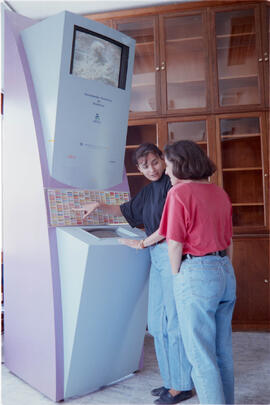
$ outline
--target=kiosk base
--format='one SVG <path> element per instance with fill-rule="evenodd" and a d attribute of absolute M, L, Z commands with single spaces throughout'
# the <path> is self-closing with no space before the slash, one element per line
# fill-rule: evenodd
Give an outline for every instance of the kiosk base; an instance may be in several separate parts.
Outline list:
<path fill-rule="evenodd" d="M 112 232 L 121 237 L 126 237 L 130 229 L 137 238 L 139 230 L 132 231 L 129 226 L 122 226 L 114 229 L 108 227 L 93 228 L 93 235 L 90 228 L 85 229 L 75 228 L 57 228 L 57 237 L 63 318 L 64 368 L 64 397 L 68 398 L 76 395 L 83 395 L 122 378 L 138 370 L 142 351 L 147 318 L 148 278 L 150 261 L 147 250 L 137 251 L 118 243 Z"/>

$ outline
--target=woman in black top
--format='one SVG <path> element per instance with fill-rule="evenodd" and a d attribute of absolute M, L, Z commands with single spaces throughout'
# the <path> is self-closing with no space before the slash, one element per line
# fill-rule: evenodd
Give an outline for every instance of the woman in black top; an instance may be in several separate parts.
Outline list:
<path fill-rule="evenodd" d="M 135 158 L 138 169 L 151 183 L 147 185 L 134 197 L 129 201 L 121 205 L 108 205 L 99 202 L 95 202 L 84 205 L 85 217 L 91 213 L 94 209 L 99 208 L 112 215 L 119 216 L 123 215 L 127 221 L 132 227 L 144 225 L 147 237 L 144 241 L 132 240 L 122 240 L 123 243 L 131 247 L 144 248 L 150 246 L 151 263 L 149 293 L 148 320 L 148 329 L 154 338 L 156 354 L 164 386 L 151 390 L 152 395 L 161 397 L 154 402 L 160 404 L 175 404 L 191 397 L 193 384 L 190 376 L 191 367 L 186 357 L 179 328 L 173 292 L 172 278 L 168 255 L 168 249 L 166 241 L 157 232 L 160 222 L 166 197 L 171 185 L 169 177 L 165 173 L 165 166 L 161 151 L 153 144 L 146 143 L 140 146 L 135 153 Z"/>

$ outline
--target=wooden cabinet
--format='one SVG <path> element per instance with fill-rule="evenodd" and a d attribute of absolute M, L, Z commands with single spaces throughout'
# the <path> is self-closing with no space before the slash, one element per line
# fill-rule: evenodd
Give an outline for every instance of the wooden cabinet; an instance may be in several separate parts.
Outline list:
<path fill-rule="evenodd" d="M 151 17 L 137 18 L 129 18 L 122 21 L 114 21 L 115 28 L 136 40 L 135 56 L 133 74 L 130 108 L 130 117 L 135 116 L 139 117 L 142 116 L 155 115 L 161 111 L 160 102 L 160 91 L 159 70 L 158 66 L 159 62 L 159 46 L 158 21 L 156 16 Z"/>
<path fill-rule="evenodd" d="M 269 69 L 270 41 L 269 42 L 270 32 L 270 6 L 269 3 L 265 4 L 261 5 L 261 20 L 262 42 L 262 50 L 260 58 L 264 59 L 260 63 L 264 64 L 263 65 L 264 73 L 264 85 L 266 93 L 265 98 L 266 107 L 269 109 L 270 103 L 270 92 Z"/>
<path fill-rule="evenodd" d="M 148 142 L 156 144 L 162 151 L 167 142 L 174 142 L 183 139 L 190 139 L 197 143 L 208 155 L 216 164 L 217 159 L 216 150 L 216 140 L 213 131 L 213 127 L 214 123 L 212 117 L 206 116 L 187 117 L 171 117 L 165 120 L 161 119 L 157 120 L 152 119 L 144 120 L 129 120 L 125 158 L 125 166 L 127 173 L 131 194 L 131 196 L 135 195 L 141 188 L 149 182 L 138 170 L 133 160 L 133 155 L 136 148 L 142 143 Z M 215 173 L 211 178 L 211 182 L 218 182 L 217 177 L 219 173 Z"/>
<path fill-rule="evenodd" d="M 208 117 L 199 117 L 201 116 L 192 119 L 190 118 L 173 118 L 167 119 L 168 139 L 169 142 L 176 142 L 176 141 L 188 139 L 193 141 L 200 145 L 205 152 L 209 155 L 209 148 L 210 146 L 208 141 L 209 139 L 209 122 Z"/>
<path fill-rule="evenodd" d="M 235 232 L 240 233 L 249 231 L 256 232 L 267 228 L 268 222 L 268 179 L 267 144 L 267 133 L 264 113 L 246 113 L 248 114 L 220 115 L 216 117 L 217 138 L 217 142 L 219 154 L 219 183 L 228 193 L 232 202 L 233 208 L 233 221 L 235 228 Z"/>
<path fill-rule="evenodd" d="M 231 112 L 237 107 L 239 111 L 260 110 L 269 104 L 269 42 L 268 38 L 269 24 L 269 8 L 261 2 L 244 4 L 236 2 L 229 6 L 204 8 L 180 12 L 174 7 L 174 11 L 170 13 L 163 12 L 161 7 L 159 13 L 154 13 L 150 16 L 144 16 L 133 18 L 116 18 L 113 23 L 114 27 L 120 31 L 136 39 L 136 48 L 130 110 L 130 119 L 160 115 L 178 115 L 201 114 L 207 112 Z"/>
<path fill-rule="evenodd" d="M 99 22 L 111 28 L 113 28 L 113 20 L 111 19 L 102 19 L 100 20 L 99 21 Z"/>
<path fill-rule="evenodd" d="M 214 74 L 214 82 L 216 91 L 214 93 L 214 108 L 217 112 L 233 106 L 238 108 L 238 110 L 262 108 L 266 104 L 265 96 L 266 94 L 264 84 L 264 72 L 268 67 L 268 58 L 267 61 L 263 52 L 266 52 L 265 45 L 263 45 L 261 28 L 262 24 L 260 10 L 260 5 L 255 5 L 238 6 L 215 9 L 211 11 L 215 37 L 214 46 L 214 61 L 215 65 Z"/>
<path fill-rule="evenodd" d="M 262 330 L 269 329 L 270 310 L 269 301 L 269 237 L 265 235 L 258 235 L 246 235 L 234 237 L 234 256 L 233 263 L 235 271 L 237 283 L 237 299 L 233 319 L 233 326 L 235 330 Z"/>
<path fill-rule="evenodd" d="M 261 7 L 262 29 L 263 34 L 262 37 L 262 44 L 263 50 L 262 55 L 264 67 L 264 75 L 266 94 L 266 104 L 269 109 L 270 103 L 270 91 L 269 68 L 270 46 L 270 5 L 264 5 Z"/>
<path fill-rule="evenodd" d="M 206 111 L 209 107 L 208 76 L 208 41 L 206 17 L 206 11 L 199 11 L 182 15 L 172 14 L 132 19 L 116 20 L 114 24 L 115 28 L 136 40 L 136 46 L 131 98 L 130 109 L 130 118 L 160 114 L 166 114 L 180 112 Z"/>
<path fill-rule="evenodd" d="M 162 150 L 165 144 L 165 139 L 162 143 L 161 127 L 163 124 L 161 120 L 145 119 L 146 120 L 134 121 L 130 121 L 127 134 L 127 136 L 125 159 L 125 166 L 128 178 L 129 185 L 130 191 L 132 197 L 137 194 L 139 190 L 149 182 L 139 171 L 136 166 L 133 156 L 134 152 L 139 145 L 147 142 L 155 144 Z"/>
<path fill-rule="evenodd" d="M 238 284 L 238 298 L 234 319 L 235 329 L 270 329 L 269 262 L 269 119 L 270 92 L 269 73 L 270 3 L 263 0 L 246 1 L 222 0 L 205 0 L 122 11 L 95 16 L 99 21 L 106 19 L 112 22 L 113 27 L 136 39 L 136 48 L 125 162 L 132 197 L 148 182 L 138 171 L 132 160 L 132 155 L 136 147 L 145 142 L 156 143 L 162 150 L 167 142 L 190 139 L 198 143 L 217 165 L 217 171 L 210 180 L 225 188 L 230 197 L 233 205 L 234 243 L 235 247 L 234 262 Z"/>
<path fill-rule="evenodd" d="M 186 139 L 191 140 L 197 143 L 211 159 L 215 163 L 217 162 L 216 147 L 216 140 L 215 135 L 213 129 L 214 122 L 212 116 L 197 116 L 193 117 L 171 117 L 166 119 L 166 134 L 167 142 L 174 142 Z M 217 179 L 218 173 L 215 173 L 210 180 L 212 182 L 217 183 Z"/>
<path fill-rule="evenodd" d="M 182 113 L 189 114 L 193 112 L 204 112 L 209 109 L 210 102 L 209 95 L 208 58 L 208 43 L 207 20 L 206 10 L 203 11 L 200 10 L 192 12 L 167 14 L 159 16 L 160 34 L 160 51 L 161 55 L 160 62 L 161 75 L 162 101 L 162 112 L 165 114 L 173 114 Z"/>

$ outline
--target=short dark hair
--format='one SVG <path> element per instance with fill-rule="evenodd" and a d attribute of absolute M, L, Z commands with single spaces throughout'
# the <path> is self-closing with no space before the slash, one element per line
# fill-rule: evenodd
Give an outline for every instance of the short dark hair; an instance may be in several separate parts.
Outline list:
<path fill-rule="evenodd" d="M 186 140 L 182 140 L 171 144 L 167 144 L 164 149 L 164 152 L 166 159 L 173 163 L 173 174 L 176 178 L 181 179 L 188 179 L 199 180 L 206 179 L 213 174 L 216 170 L 216 166 L 208 157 L 199 145 L 192 141 Z"/>
<path fill-rule="evenodd" d="M 154 153 L 152 154 L 159 156 L 157 157 L 163 158 L 163 154 L 161 150 L 154 144 L 150 143 L 143 143 L 136 149 L 133 155 L 133 159 L 135 164 L 138 165 L 138 160 L 143 157 L 145 157 L 150 153 Z"/>

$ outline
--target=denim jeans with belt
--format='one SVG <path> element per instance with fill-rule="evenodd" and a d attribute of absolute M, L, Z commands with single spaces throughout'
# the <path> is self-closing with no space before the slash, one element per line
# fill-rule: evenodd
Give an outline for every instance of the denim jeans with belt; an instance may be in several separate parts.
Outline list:
<path fill-rule="evenodd" d="M 154 338 L 155 350 L 161 376 L 163 380 L 163 385 L 167 388 L 173 388 L 176 390 L 189 390 L 193 388 L 191 376 L 191 366 L 187 359 L 183 345 L 177 314 L 173 290 L 173 277 L 168 255 L 168 244 L 164 242 L 151 247 L 150 246 L 151 262 L 149 293 L 148 320 L 148 328 L 149 332 Z"/>
<path fill-rule="evenodd" d="M 173 276 L 174 293 L 183 340 L 187 356 L 192 366 L 192 378 L 201 404 L 234 404 L 234 373 L 233 366 L 231 322 L 236 296 L 236 285 L 233 267 L 228 257 L 212 256 L 203 256 L 184 260 L 181 265 L 180 272 Z"/>

